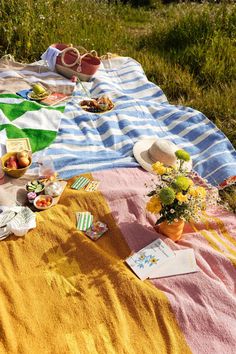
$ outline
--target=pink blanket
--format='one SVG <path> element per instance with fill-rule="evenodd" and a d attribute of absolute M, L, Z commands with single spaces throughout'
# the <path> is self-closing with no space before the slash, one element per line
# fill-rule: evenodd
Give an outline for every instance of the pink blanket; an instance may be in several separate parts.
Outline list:
<path fill-rule="evenodd" d="M 101 181 L 100 189 L 108 202 L 114 217 L 128 245 L 132 251 L 138 251 L 158 237 L 162 237 L 172 249 L 194 248 L 197 264 L 201 271 L 195 273 L 152 280 L 153 284 L 167 296 L 178 323 L 193 353 L 228 353 L 235 353 L 236 343 L 236 299 L 235 295 L 236 285 L 236 220 L 235 215 L 218 207 L 207 211 L 202 218 L 202 224 L 186 225 L 182 239 L 177 244 L 157 233 L 153 228 L 155 218 L 146 212 L 145 207 L 147 190 L 144 183 L 150 181 L 153 176 L 140 169 L 118 169 L 93 173 L 93 177 Z"/>
<path fill-rule="evenodd" d="M 77 177 L 69 181 L 57 205 L 47 210 L 37 212 L 37 227 L 31 230 L 23 237 L 11 236 L 0 242 L 0 306 L 0 353 L 15 354 L 78 354 L 234 354 L 236 346 L 236 299 L 235 295 L 236 263 L 236 215 L 217 209 L 207 210 L 200 224 L 186 225 L 182 239 L 177 244 L 153 230 L 155 219 L 145 211 L 147 189 L 145 185 L 153 176 L 138 168 L 108 170 L 85 175 L 85 177 L 100 180 L 99 191 L 89 192 L 70 188 Z M 160 236 L 173 250 L 189 248 L 194 250 L 199 272 L 152 280 L 140 280 L 130 269 L 124 261 L 132 251 L 137 251 L 149 244 Z M 77 228 L 76 212 L 90 211 L 95 219 L 107 224 L 108 230 L 99 240 L 93 241 Z M 9 196 L 13 195 L 10 182 L 5 186 Z M 23 179 L 18 179 L 19 184 L 24 185 Z M 1 184 L 0 197 L 3 188 Z"/>

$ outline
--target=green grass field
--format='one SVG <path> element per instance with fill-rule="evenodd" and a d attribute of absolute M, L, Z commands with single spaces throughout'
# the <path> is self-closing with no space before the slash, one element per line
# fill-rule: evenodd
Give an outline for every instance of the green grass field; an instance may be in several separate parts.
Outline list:
<path fill-rule="evenodd" d="M 190 106 L 201 111 L 220 128 L 236 147 L 236 4 L 232 1 L 224 1 L 219 4 L 213 3 L 177 3 L 166 5 L 153 1 L 151 6 L 135 8 L 118 2 L 96 0 L 0 0 L 1 5 L 0 10 L 0 55 L 11 54 L 19 61 L 31 62 L 38 59 L 50 44 L 57 42 L 70 43 L 84 46 L 87 50 L 96 49 L 100 56 L 108 52 L 132 57 L 141 63 L 149 79 L 160 86 L 168 97 L 170 103 Z"/>

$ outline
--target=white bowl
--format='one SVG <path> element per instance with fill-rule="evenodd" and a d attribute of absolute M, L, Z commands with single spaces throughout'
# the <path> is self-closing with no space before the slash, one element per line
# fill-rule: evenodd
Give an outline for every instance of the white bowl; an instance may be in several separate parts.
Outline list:
<path fill-rule="evenodd" d="M 36 209 L 37 208 L 38 210 L 42 210 L 49 209 L 53 204 L 53 197 L 49 195 L 42 195 L 44 194 L 40 195 L 35 198 L 33 203 Z M 37 205 L 37 202 L 40 200 L 48 200 L 50 201 L 50 205 L 40 206 Z"/>

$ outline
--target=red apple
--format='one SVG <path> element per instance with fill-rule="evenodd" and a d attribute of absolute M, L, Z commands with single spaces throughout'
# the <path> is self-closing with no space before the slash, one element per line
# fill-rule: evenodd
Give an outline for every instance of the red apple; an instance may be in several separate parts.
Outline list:
<path fill-rule="evenodd" d="M 17 169 L 18 167 L 17 161 L 15 156 L 11 156 L 6 162 L 5 164 L 7 168 L 13 169 Z"/>
<path fill-rule="evenodd" d="M 28 151 L 24 150 L 17 153 L 17 158 L 18 160 L 22 158 L 23 157 L 24 157 L 28 158 L 29 154 Z"/>

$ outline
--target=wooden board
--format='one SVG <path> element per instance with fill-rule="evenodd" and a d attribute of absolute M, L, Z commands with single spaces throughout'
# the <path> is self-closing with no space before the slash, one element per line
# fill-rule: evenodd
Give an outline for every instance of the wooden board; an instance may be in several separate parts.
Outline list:
<path fill-rule="evenodd" d="M 28 206 L 34 211 L 41 211 L 37 209 L 36 209 L 33 204 L 29 203 L 27 199 L 27 193 L 26 186 L 27 182 L 28 182 L 33 179 L 32 176 L 23 176 L 22 178 L 16 179 L 10 177 L 5 175 L 4 177 L 5 178 L 0 181 L 0 205 L 11 206 L 17 205 Z M 61 180 L 63 181 L 58 181 L 62 186 L 62 194 L 67 184 L 67 181 Z M 57 204 L 59 201 L 61 195 L 53 198 L 53 202 L 52 206 Z M 37 179 L 36 176 L 35 179 Z"/>
<path fill-rule="evenodd" d="M 28 138 L 19 138 L 15 139 L 7 139 L 6 142 L 6 148 L 7 152 L 17 152 L 25 150 L 30 151 L 32 151 L 31 148 L 30 142 Z"/>

